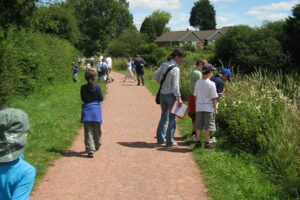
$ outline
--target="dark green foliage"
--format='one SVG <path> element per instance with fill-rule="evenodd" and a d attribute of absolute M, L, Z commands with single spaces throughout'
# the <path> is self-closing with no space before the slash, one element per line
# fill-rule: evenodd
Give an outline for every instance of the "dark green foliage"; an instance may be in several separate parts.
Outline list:
<path fill-rule="evenodd" d="M 154 23 L 151 17 L 146 17 L 143 22 L 140 29 L 140 33 L 145 34 L 147 37 L 147 41 L 149 42 L 153 42 L 155 40 L 156 36 L 155 30 Z"/>
<path fill-rule="evenodd" d="M 24 26 L 28 25 L 29 18 L 32 14 L 36 6 L 35 4 L 38 0 L 1 0 L 0 3 L 0 26 L 6 27 L 11 24 L 19 26 Z"/>
<path fill-rule="evenodd" d="M 261 68 L 265 69 L 274 70 L 284 69 L 290 65 L 290 57 L 284 53 L 284 51 L 279 41 L 274 38 L 273 36 L 263 29 L 254 29 L 247 26 L 237 26 L 232 28 L 224 35 L 217 40 L 216 44 L 216 48 L 215 61 L 219 60 L 227 62 L 230 62 L 236 66 L 239 66 L 239 70 L 246 73 L 253 72 L 257 68 Z"/>
<path fill-rule="evenodd" d="M 298 66 L 298 70 L 300 70 L 300 58 L 299 54 L 300 50 L 300 4 L 298 4 L 293 8 L 292 13 L 293 11 L 293 16 L 288 18 L 286 21 L 286 25 L 284 26 L 284 30 L 287 37 L 287 50 L 291 53 L 293 60 L 297 65 Z"/>
<path fill-rule="evenodd" d="M 132 16 L 129 12 L 126 1 L 121 1 L 113 0 L 109 1 L 105 0 L 70 0 L 67 2 L 74 6 L 77 17 L 79 23 L 79 27 L 82 34 L 82 38 L 77 46 L 88 56 L 93 55 L 99 51 L 103 51 L 107 48 L 109 41 L 116 38 L 127 28 L 133 27 L 133 20 Z"/>
<path fill-rule="evenodd" d="M 186 51 L 195 52 L 196 51 L 196 47 L 192 44 L 191 43 L 188 43 L 184 44 L 181 48 L 185 50 Z"/>
<path fill-rule="evenodd" d="M 47 33 L 56 35 L 61 38 L 69 40 L 71 43 L 76 44 L 80 37 L 80 33 L 77 20 L 76 18 L 75 11 L 73 7 L 65 3 L 56 3 L 48 6 L 44 6 L 38 7 L 32 20 L 32 27 L 37 30 L 43 33 Z"/>
<path fill-rule="evenodd" d="M 70 62 L 76 58 L 80 53 L 67 41 L 58 39 L 57 37 L 23 30 L 18 30 L 15 28 L 11 28 L 5 31 L 5 36 L 0 41 L 0 64 L 1 62 L 0 71 L 0 102 L 6 102 L 11 97 L 17 95 L 27 95 L 43 86 L 59 81 L 64 81 L 69 80 L 72 72 L 71 71 Z"/>
<path fill-rule="evenodd" d="M 216 17 L 215 19 L 216 13 L 214 7 L 210 2 L 209 0 L 199 0 L 194 3 L 194 7 L 192 9 L 190 13 L 190 17 L 189 21 L 191 26 L 200 30 L 208 30 L 215 29 L 216 27 Z"/>
<path fill-rule="evenodd" d="M 167 25 L 171 17 L 171 14 L 167 12 L 158 10 L 156 11 L 154 11 L 150 16 L 153 21 L 155 30 L 156 37 L 160 37 L 163 33 L 169 30 L 167 26 L 166 28 L 166 23 Z"/>
<path fill-rule="evenodd" d="M 148 42 L 153 42 L 156 38 L 160 36 L 165 32 L 170 31 L 170 28 L 166 27 L 166 25 L 169 21 L 171 17 L 171 15 L 170 13 L 158 10 L 156 11 L 154 11 L 151 15 L 146 17 L 143 22 L 140 29 L 140 32 L 146 35 L 147 35 L 148 39 L 147 38 Z"/>
<path fill-rule="evenodd" d="M 140 46 L 137 50 L 137 53 L 146 61 L 146 65 L 157 65 L 161 64 L 166 57 L 166 52 L 163 50 L 165 49 L 159 48 L 156 44 L 152 43 L 148 43 L 150 44 L 144 44 Z"/>
<path fill-rule="evenodd" d="M 112 41 L 109 45 L 107 51 L 108 52 L 114 57 L 130 57 L 134 56 L 137 52 L 137 48 L 141 45 L 145 43 L 145 37 L 136 30 L 136 29 L 133 28 L 125 30 L 120 36 L 119 36 L 117 40 Z"/>

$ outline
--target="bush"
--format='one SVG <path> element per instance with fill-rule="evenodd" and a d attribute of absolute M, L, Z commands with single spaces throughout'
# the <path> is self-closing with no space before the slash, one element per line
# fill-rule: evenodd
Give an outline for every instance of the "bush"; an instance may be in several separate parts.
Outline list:
<path fill-rule="evenodd" d="M 238 26 L 232 28 L 225 34 L 218 39 L 216 43 L 216 47 L 215 62 L 221 60 L 227 63 L 227 62 L 231 61 L 233 65 L 238 66 L 240 71 L 247 73 L 254 72 L 256 68 L 267 69 L 271 71 L 277 71 L 280 69 L 284 69 L 292 64 L 289 56 L 285 54 L 281 45 L 280 42 L 267 32 L 261 29 L 254 29 L 247 26 Z"/>
<path fill-rule="evenodd" d="M 236 77 L 238 82 L 229 83 L 229 89 L 226 95 L 221 101 L 219 108 L 219 114 L 217 119 L 219 127 L 218 135 L 226 139 L 227 143 L 239 151 L 256 155 L 261 164 L 262 168 L 272 181 L 280 186 L 283 192 L 287 193 L 291 197 L 298 197 L 300 189 L 300 171 L 299 166 L 300 160 L 299 156 L 300 150 L 300 129 L 298 125 L 300 123 L 299 114 L 300 116 L 299 106 L 285 96 L 283 91 L 276 88 L 282 80 L 281 74 L 267 76 L 257 72 L 244 78 Z"/>
<path fill-rule="evenodd" d="M 186 51 L 195 52 L 196 51 L 196 47 L 192 44 L 191 43 L 188 43 L 184 44 L 181 48 L 185 50 Z"/>
<path fill-rule="evenodd" d="M 71 70 L 70 62 L 75 61 L 76 57 L 80 54 L 69 42 L 50 35 L 42 34 L 24 30 L 18 30 L 14 28 L 10 28 L 5 33 L 5 37 L 2 37 L 0 41 L 0 64 L 1 62 L 0 71 L 0 103 L 3 103 L 7 101 L 9 97 L 16 95 L 27 95 L 45 85 L 60 81 L 65 81 L 71 78 Z"/>
<path fill-rule="evenodd" d="M 146 65 L 156 65 L 156 66 L 160 64 L 166 60 L 167 53 L 163 48 L 159 48 L 156 44 L 152 43 L 147 43 L 149 44 L 144 44 L 138 47 L 137 52 L 146 62 Z"/>

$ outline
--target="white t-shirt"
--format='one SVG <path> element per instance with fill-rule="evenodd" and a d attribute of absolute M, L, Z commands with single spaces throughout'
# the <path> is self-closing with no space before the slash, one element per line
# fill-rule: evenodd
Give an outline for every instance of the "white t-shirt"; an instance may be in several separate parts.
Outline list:
<path fill-rule="evenodd" d="M 131 62 L 127 62 L 127 68 L 128 70 L 132 70 L 132 67 Z"/>
<path fill-rule="evenodd" d="M 197 98 L 196 105 L 196 112 L 213 112 L 214 110 L 212 102 L 212 99 L 217 98 L 218 96 L 216 89 L 215 83 L 209 80 L 210 79 L 205 80 L 203 79 L 199 79 L 196 83 L 195 87 L 194 96 L 198 97 Z"/>
<path fill-rule="evenodd" d="M 112 61 L 111 57 L 107 57 L 106 60 L 107 65 L 108 63 L 108 68 L 112 68 Z"/>

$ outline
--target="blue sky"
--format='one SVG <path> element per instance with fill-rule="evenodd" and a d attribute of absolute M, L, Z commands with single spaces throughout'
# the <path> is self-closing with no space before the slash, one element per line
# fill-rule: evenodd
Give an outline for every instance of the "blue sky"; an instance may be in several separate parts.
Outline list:
<path fill-rule="evenodd" d="M 210 0 L 216 9 L 217 29 L 225 26 L 237 25 L 241 24 L 253 26 L 261 26 L 264 21 L 275 21 L 283 19 L 291 15 L 291 10 L 293 6 L 300 2 L 300 0 Z M 159 10 L 171 13 L 172 17 L 168 25 L 172 30 L 180 30 L 193 29 L 189 24 L 190 11 L 196 0 L 127 0 L 130 4 L 129 8 L 131 13 L 133 14 L 135 24 L 138 29 L 146 16 L 151 15 L 152 11 Z"/>

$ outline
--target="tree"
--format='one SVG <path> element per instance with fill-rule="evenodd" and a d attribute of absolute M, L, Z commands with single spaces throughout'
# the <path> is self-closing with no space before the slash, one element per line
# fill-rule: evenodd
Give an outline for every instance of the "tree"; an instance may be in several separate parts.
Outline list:
<path fill-rule="evenodd" d="M 239 66 L 239 72 L 249 73 L 253 72 L 257 68 L 267 69 L 271 71 L 277 71 L 280 69 L 285 70 L 290 64 L 290 59 L 288 55 L 286 55 L 279 41 L 262 29 L 257 29 L 251 28 L 247 26 L 237 26 L 232 28 L 217 40 L 216 43 L 215 61 L 220 60 L 225 63 L 230 63 L 236 66 Z"/>
<path fill-rule="evenodd" d="M 171 15 L 170 13 L 158 10 L 156 11 L 154 11 L 151 15 L 146 17 L 143 22 L 140 29 L 140 32 L 145 34 L 148 36 L 148 40 L 149 42 L 153 42 L 155 38 L 160 36 L 165 32 L 169 31 L 171 29 L 165 26 L 169 21 L 171 17 Z"/>
<path fill-rule="evenodd" d="M 138 47 L 143 44 L 147 42 L 146 41 L 143 36 L 143 35 L 138 32 L 135 28 L 130 28 L 126 30 L 118 37 L 118 38 L 110 43 L 107 50 L 112 56 L 117 57 L 126 57 L 133 56 L 138 53 L 137 52 Z"/>
<path fill-rule="evenodd" d="M 32 14 L 35 8 L 36 8 L 36 4 L 37 0 L 1 0 L 0 3 L 0 26 L 6 27 L 10 24 L 18 25 L 19 26 L 23 26 L 27 25 L 28 21 L 28 19 Z"/>
<path fill-rule="evenodd" d="M 132 16 L 129 12 L 127 2 L 126 0 L 118 1 L 120 0 L 112 0 L 108 1 L 106 0 L 68 0 L 68 3 L 75 7 L 77 17 L 82 35 L 82 39 L 80 41 L 77 47 L 82 50 L 88 56 L 92 55 L 99 51 L 104 51 L 107 47 L 109 41 L 114 39 L 118 37 L 125 29 L 129 27 L 133 27 L 133 20 Z"/>
<path fill-rule="evenodd" d="M 150 17 L 152 19 L 154 26 L 156 37 L 160 37 L 164 32 L 169 30 L 167 26 L 166 28 L 166 23 L 167 25 L 171 17 L 171 15 L 170 13 L 158 10 L 152 13 Z"/>
<path fill-rule="evenodd" d="M 190 13 L 190 17 L 189 21 L 191 26 L 200 30 L 208 30 L 215 29 L 216 27 L 216 13 L 214 7 L 210 2 L 209 0 L 200 0 L 196 2 L 195 2 L 193 7 Z"/>
<path fill-rule="evenodd" d="M 45 6 L 38 7 L 36 11 L 32 20 L 31 19 L 33 28 L 43 33 L 54 34 L 62 38 L 69 40 L 71 43 L 76 44 L 80 37 L 80 33 L 78 25 L 78 21 L 77 21 L 74 8 L 67 4 L 62 2 L 60 3 L 56 3 Z"/>
<path fill-rule="evenodd" d="M 286 25 L 284 27 L 284 31 L 287 37 L 287 48 L 290 53 L 291 53 L 293 61 L 296 63 L 300 71 L 300 58 L 299 54 L 300 50 L 300 4 L 298 4 L 293 8 L 292 12 L 293 16 L 288 18 L 286 21 Z"/>
<path fill-rule="evenodd" d="M 155 40 L 156 36 L 155 28 L 154 23 L 151 17 L 146 17 L 143 22 L 140 29 L 140 33 L 145 34 L 147 37 L 147 41 L 149 42 L 153 42 Z"/>

